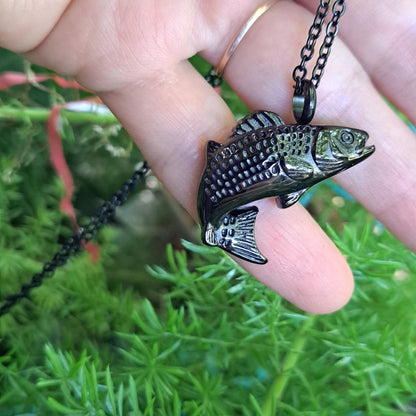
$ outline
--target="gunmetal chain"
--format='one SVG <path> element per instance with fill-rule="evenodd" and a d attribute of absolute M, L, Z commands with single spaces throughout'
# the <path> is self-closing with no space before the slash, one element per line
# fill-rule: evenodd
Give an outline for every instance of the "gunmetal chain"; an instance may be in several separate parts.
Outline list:
<path fill-rule="evenodd" d="M 295 82 L 295 90 L 296 94 L 300 94 L 307 74 L 306 63 L 313 57 L 316 42 L 321 34 L 323 25 L 329 9 L 331 1 L 321 0 L 320 4 L 317 9 L 314 21 L 310 28 L 307 41 L 300 54 L 301 58 L 300 64 L 294 68 L 292 77 Z M 319 52 L 319 56 L 312 72 L 311 83 L 317 88 L 323 75 L 324 71 L 331 49 L 333 43 L 338 33 L 338 27 L 339 21 L 346 9 L 345 0 L 336 0 L 333 5 L 332 11 L 333 15 L 327 26 L 325 38 Z"/>
<path fill-rule="evenodd" d="M 206 74 L 204 78 L 213 88 L 220 87 L 222 83 L 223 79 L 221 75 L 217 71 L 214 67 L 211 67 L 207 74 Z"/>
<path fill-rule="evenodd" d="M 56 252 L 51 261 L 44 264 L 42 271 L 34 275 L 29 283 L 22 285 L 19 293 L 8 296 L 0 308 L 0 316 L 5 314 L 16 304 L 22 299 L 28 297 L 32 289 L 40 286 L 45 278 L 50 278 L 55 273 L 56 269 L 66 264 L 69 258 L 81 251 L 87 242 L 91 241 L 97 233 L 115 214 L 116 208 L 123 205 L 129 195 L 133 192 L 137 185 L 143 178 L 150 169 L 146 162 L 143 162 L 142 166 L 136 170 L 131 178 L 124 182 L 118 191 L 114 193 L 111 199 L 103 203 L 96 212 L 96 216 L 90 218 L 87 224 L 79 228 L 76 234 L 66 240 L 60 249 Z"/>
<path fill-rule="evenodd" d="M 57 268 L 66 264 L 69 258 L 81 251 L 84 247 L 86 243 L 92 240 L 96 234 L 110 219 L 114 217 L 116 208 L 124 203 L 129 195 L 133 192 L 137 185 L 150 170 L 150 168 L 145 160 L 140 169 L 134 172 L 133 176 L 128 180 L 124 182 L 117 192 L 97 210 L 95 217 L 91 217 L 86 225 L 79 228 L 78 232 L 71 237 L 67 239 L 60 249 L 56 252 L 51 261 L 44 264 L 41 272 L 34 274 L 30 282 L 21 286 L 20 292 L 8 296 L 0 307 L 0 316 L 5 315 L 15 305 L 22 299 L 29 297 L 32 289 L 40 286 L 45 278 L 49 278 L 53 276 Z M 217 73 L 213 66 L 205 76 L 206 81 L 213 87 L 217 87 L 221 85 L 222 81 L 222 76 Z"/>

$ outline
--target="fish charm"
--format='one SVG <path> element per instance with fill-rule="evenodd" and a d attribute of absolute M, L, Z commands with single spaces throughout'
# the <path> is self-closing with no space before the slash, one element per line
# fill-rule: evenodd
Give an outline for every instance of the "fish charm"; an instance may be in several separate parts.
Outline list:
<path fill-rule="evenodd" d="M 276 197 L 277 205 L 281 208 L 289 207 L 299 200 L 302 194 L 315 184 L 355 165 L 370 156 L 375 150 L 374 146 L 365 146 L 368 136 L 367 132 L 346 127 L 303 125 L 286 125 L 277 114 L 267 111 L 256 111 L 243 119 L 237 124 L 228 140 L 222 144 L 212 141 L 208 141 L 206 167 L 202 175 L 198 193 L 198 211 L 202 229 L 202 239 L 205 244 L 219 247 L 236 256 L 254 263 L 263 264 L 268 261 L 259 251 L 255 242 L 254 229 L 258 208 L 247 204 L 266 197 Z"/>

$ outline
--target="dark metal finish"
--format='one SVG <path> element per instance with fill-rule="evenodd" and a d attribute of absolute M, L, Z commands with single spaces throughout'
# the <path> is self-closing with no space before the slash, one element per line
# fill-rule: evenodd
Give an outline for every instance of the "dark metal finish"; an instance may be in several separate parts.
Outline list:
<path fill-rule="evenodd" d="M 333 16 L 331 20 L 328 24 L 326 30 L 326 35 L 323 43 L 320 48 L 319 55 L 318 59 L 312 73 L 312 77 L 311 79 L 315 86 L 315 88 L 318 88 L 321 79 L 323 75 L 324 71 L 329 55 L 331 51 L 332 45 L 338 33 L 339 27 L 339 22 L 340 18 L 344 15 L 346 9 L 345 0 L 338 0 L 334 2 L 333 9 Z"/>
<path fill-rule="evenodd" d="M 293 99 L 293 113 L 297 123 L 302 124 L 309 124 L 313 118 L 315 113 L 316 105 L 316 91 L 315 87 L 311 81 L 305 80 L 302 85 L 303 85 L 302 89 L 300 93 L 294 92 Z"/>
<path fill-rule="evenodd" d="M 310 123 L 314 115 L 316 104 L 316 89 L 319 85 L 321 79 L 330 53 L 332 45 L 338 32 L 338 28 L 339 20 L 345 12 L 345 0 L 339 0 L 335 1 L 332 9 L 333 15 L 326 29 L 326 35 L 320 49 L 318 58 L 312 72 L 312 76 L 310 80 L 305 80 L 307 72 L 306 64 L 313 56 L 316 42 L 322 32 L 322 28 L 330 6 L 331 1 L 321 0 L 320 4 L 317 9 L 313 24 L 310 28 L 307 41 L 301 52 L 301 62 L 294 70 L 292 76 L 295 82 L 293 100 L 293 112 L 297 123 L 306 124 Z"/>
<path fill-rule="evenodd" d="M 202 227 L 202 239 L 205 244 L 219 247 L 234 255 L 254 263 L 264 264 L 267 260 L 259 251 L 254 240 L 254 225 L 258 210 L 256 206 L 241 207 L 254 201 L 271 196 L 275 197 L 279 207 L 286 208 L 295 203 L 305 191 L 315 184 L 357 164 L 373 153 L 375 146 L 365 147 L 368 136 L 366 132 L 346 127 L 299 125 L 286 125 L 278 115 L 267 111 L 258 111 L 246 117 L 238 123 L 228 140 L 223 145 L 213 141 L 208 142 L 206 166 L 201 179 L 198 194 L 198 211 Z"/>
<path fill-rule="evenodd" d="M 313 57 L 315 45 L 317 40 L 321 34 L 322 28 L 330 6 L 331 1 L 321 0 L 319 5 L 312 25 L 309 31 L 307 41 L 300 54 L 301 60 L 300 64 L 294 69 L 292 76 L 295 83 L 295 93 L 300 94 L 302 90 L 303 84 L 307 74 L 306 63 Z M 331 49 L 333 43 L 338 32 L 338 27 L 339 21 L 346 9 L 345 0 L 336 0 L 332 9 L 333 15 L 326 29 L 326 35 L 320 50 L 318 59 L 312 73 L 311 81 L 317 89 L 323 74 Z"/>
<path fill-rule="evenodd" d="M 55 254 L 50 262 L 45 263 L 41 272 L 35 274 L 29 283 L 22 285 L 20 292 L 7 297 L 0 309 L 0 316 L 5 314 L 18 302 L 22 299 L 29 297 L 31 290 L 41 285 L 44 279 L 52 277 L 56 269 L 66 264 L 69 258 L 81 251 L 87 242 L 91 241 L 97 232 L 115 215 L 115 211 L 117 207 L 123 205 L 129 195 L 133 192 L 137 185 L 143 178 L 150 169 L 145 161 L 141 168 L 136 171 L 130 179 L 126 181 L 116 193 L 98 209 L 95 217 L 91 217 L 88 223 L 79 229 L 77 233 L 67 239 L 60 249 Z"/>
<path fill-rule="evenodd" d="M 298 94 L 300 94 L 302 90 L 302 84 L 305 79 L 307 72 L 306 67 L 306 63 L 313 57 L 315 44 L 321 33 L 325 18 L 327 16 L 330 3 L 330 1 L 321 1 L 319 5 L 312 25 L 309 30 L 308 37 L 307 41 L 305 45 L 301 50 L 300 56 L 301 60 L 300 64 L 294 69 L 292 76 L 295 82 L 295 89 Z"/>
<path fill-rule="evenodd" d="M 0 307 L 0 316 L 5 314 L 22 299 L 29 297 L 32 289 L 40 286 L 46 277 L 52 277 L 57 268 L 66 264 L 70 257 L 80 252 L 88 241 L 92 240 L 95 235 L 109 220 L 114 215 L 116 207 L 122 205 L 130 194 L 150 169 L 146 161 L 144 161 L 142 167 L 133 174 L 132 178 L 125 182 L 117 192 L 113 196 L 110 201 L 105 202 L 99 209 L 96 216 L 91 218 L 86 226 L 80 228 L 76 234 L 67 240 L 53 257 L 51 261 L 44 264 L 42 271 L 34 275 L 29 283 L 22 286 L 20 292 L 8 296 L 4 302 Z M 213 87 L 219 87 L 222 82 L 222 76 L 212 67 L 205 76 L 206 81 Z"/>
<path fill-rule="evenodd" d="M 221 86 L 223 79 L 221 74 L 213 67 L 212 66 L 204 78 L 213 88 Z"/>

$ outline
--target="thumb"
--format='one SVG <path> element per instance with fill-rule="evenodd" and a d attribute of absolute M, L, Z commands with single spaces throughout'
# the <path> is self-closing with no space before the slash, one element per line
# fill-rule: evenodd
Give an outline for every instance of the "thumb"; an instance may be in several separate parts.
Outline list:
<path fill-rule="evenodd" d="M 24 1 L 14 0 L 0 0 L 0 46 L 11 50 L 17 53 L 22 53 L 30 51 L 39 45 L 48 35 L 52 30 L 72 0 L 28 0 Z"/>

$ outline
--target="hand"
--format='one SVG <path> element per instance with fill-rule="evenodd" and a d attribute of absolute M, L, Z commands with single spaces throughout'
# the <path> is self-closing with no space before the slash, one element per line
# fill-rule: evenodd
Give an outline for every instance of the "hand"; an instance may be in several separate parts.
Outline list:
<path fill-rule="evenodd" d="M 23 2 L 0 0 L 0 44 L 23 55 L 34 62 L 64 74 L 73 75 L 84 86 L 97 92 L 130 133 L 157 176 L 186 209 L 196 218 L 196 193 L 205 158 L 206 140 L 224 141 L 235 124 L 234 118 L 222 100 L 186 60 L 198 52 L 214 65 L 218 62 L 229 41 L 262 0 L 241 0 L 234 2 L 219 0 L 192 1 L 132 0 L 36 0 Z M 361 1 L 349 0 L 331 56 L 318 92 L 318 104 L 314 124 L 343 125 L 365 129 L 370 135 L 370 144 L 376 144 L 376 153 L 364 163 L 337 176 L 336 180 L 412 250 L 416 250 L 416 138 L 381 98 L 381 93 L 408 116 L 411 121 L 416 122 L 416 3 L 412 0 Z M 273 200 L 265 200 L 257 204 L 261 210 L 256 225 L 256 238 L 260 251 L 270 260 L 266 266 L 260 266 L 241 262 L 252 275 L 305 311 L 323 313 L 339 309 L 349 298 L 353 288 L 352 275 L 343 257 L 300 204 L 286 210 L 277 209 Z M 299 62 L 300 53 L 319 1 L 301 0 L 295 2 L 280 0 L 258 20 L 243 40 L 226 67 L 225 77 L 250 109 L 266 109 L 276 112 L 287 122 L 294 122 L 291 114 L 292 70 Z"/>

